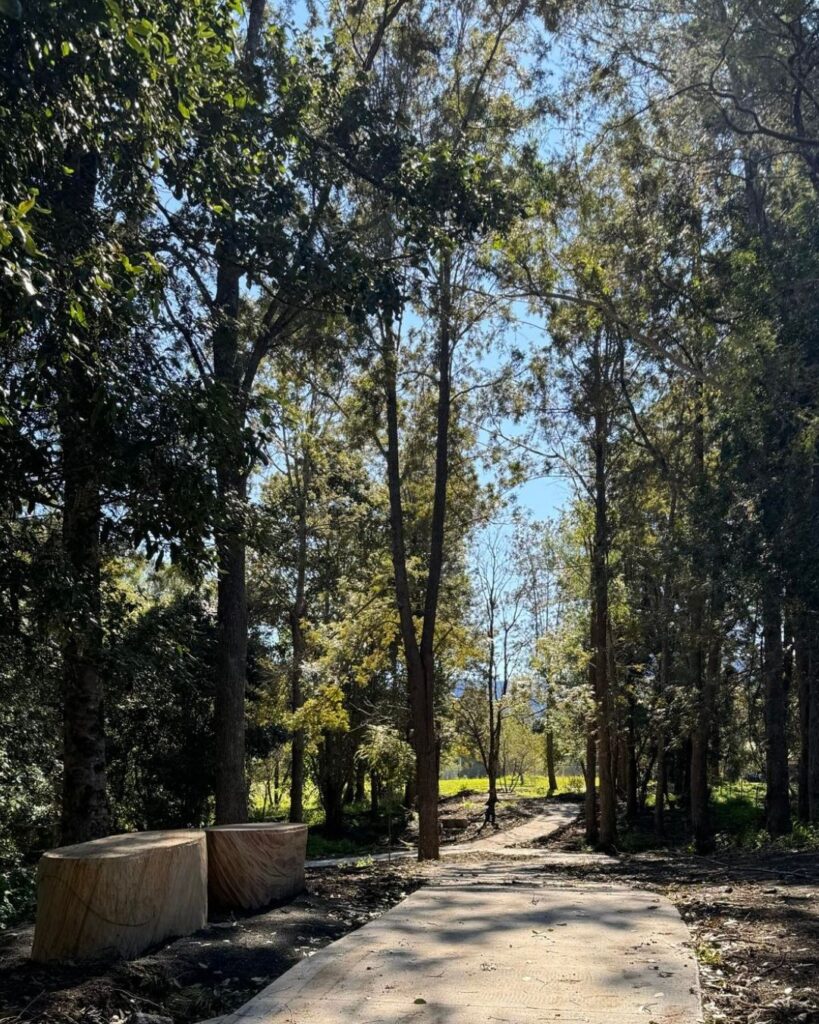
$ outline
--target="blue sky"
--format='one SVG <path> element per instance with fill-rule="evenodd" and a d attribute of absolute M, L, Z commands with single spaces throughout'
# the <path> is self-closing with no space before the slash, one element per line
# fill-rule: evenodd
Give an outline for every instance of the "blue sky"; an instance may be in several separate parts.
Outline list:
<path fill-rule="evenodd" d="M 516 489 L 515 493 L 520 506 L 529 511 L 536 519 L 553 518 L 559 515 L 565 505 L 572 495 L 571 482 L 563 476 L 552 475 L 527 482 Z"/>

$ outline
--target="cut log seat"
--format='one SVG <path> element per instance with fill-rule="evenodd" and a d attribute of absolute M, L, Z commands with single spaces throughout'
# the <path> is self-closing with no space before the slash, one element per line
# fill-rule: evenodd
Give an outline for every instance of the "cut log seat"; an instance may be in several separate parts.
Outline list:
<path fill-rule="evenodd" d="M 287 899 L 304 890 L 307 825 L 280 823 L 253 823 L 216 826 L 207 829 L 209 898 L 212 904 L 221 908 L 250 911 L 265 907 L 273 902 Z"/>
<path fill-rule="evenodd" d="M 122 834 L 49 851 L 40 860 L 37 875 L 37 913 L 32 958 L 37 961 L 115 956 L 134 957 L 163 939 L 188 934 L 204 926 L 207 919 L 207 895 L 206 838 L 202 830 L 177 830 Z"/>

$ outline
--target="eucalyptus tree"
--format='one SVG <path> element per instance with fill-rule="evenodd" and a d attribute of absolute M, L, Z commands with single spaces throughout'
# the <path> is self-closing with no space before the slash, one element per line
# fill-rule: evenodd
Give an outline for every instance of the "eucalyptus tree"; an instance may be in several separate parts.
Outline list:
<path fill-rule="evenodd" d="M 165 243 L 174 272 L 173 293 L 165 305 L 167 327 L 187 350 L 207 384 L 209 402 L 220 424 L 212 436 L 211 452 L 223 514 L 217 528 L 219 650 L 216 697 L 217 749 L 216 815 L 219 821 L 243 821 L 247 813 L 244 741 L 247 629 L 245 562 L 249 524 L 248 481 L 260 451 L 251 426 L 259 370 L 272 352 L 297 344 L 330 312 L 365 308 L 379 288 L 366 273 L 367 265 L 345 225 L 340 195 L 352 168 L 374 179 L 383 170 L 367 168 L 378 155 L 356 140 L 369 115 L 361 92 L 385 36 L 406 0 L 398 0 L 359 22 L 351 37 L 347 27 L 331 22 L 329 53 L 316 46 L 308 33 L 294 40 L 280 25 L 281 15 L 260 0 L 251 0 L 242 47 L 234 62 L 232 85 L 219 99 L 184 107 L 194 141 L 182 158 L 162 164 L 162 174 L 175 201 L 162 204 Z"/>
<path fill-rule="evenodd" d="M 817 16 L 813 4 L 801 2 L 735 4 L 721 0 L 681 0 L 665 7 L 661 33 L 645 9 L 633 3 L 600 5 L 583 16 L 591 60 L 595 65 L 596 97 L 610 109 L 618 104 L 617 122 L 651 126 L 653 158 L 668 168 L 685 169 L 699 184 L 701 217 L 713 229 L 698 280 L 718 282 L 723 306 L 713 321 L 720 348 L 721 380 L 705 386 L 721 403 L 711 406 L 713 435 L 727 454 L 726 464 L 753 515 L 736 517 L 733 527 L 743 540 L 731 550 L 745 560 L 730 571 L 753 581 L 765 612 L 767 643 L 762 643 L 765 668 L 769 826 L 774 833 L 788 830 L 787 683 L 790 635 L 799 651 L 800 811 L 811 816 L 811 793 L 819 792 L 815 658 L 811 655 L 817 572 L 814 558 L 804 558 L 804 532 L 815 519 L 815 312 L 814 308 L 817 117 Z M 746 404 L 749 392 L 759 397 L 751 407 Z"/>
<path fill-rule="evenodd" d="M 373 99 L 400 133 L 411 140 L 415 156 L 405 163 L 398 196 L 378 196 L 362 187 L 359 214 L 376 256 L 395 270 L 395 293 L 364 326 L 362 343 L 368 359 L 376 359 L 373 382 L 383 400 L 384 432 L 377 431 L 386 465 L 395 592 L 405 664 L 416 765 L 416 782 L 420 824 L 419 857 L 432 858 L 438 854 L 437 800 L 440 739 L 436 725 L 436 636 L 439 606 L 449 554 L 447 542 L 448 493 L 455 428 L 459 421 L 458 375 L 469 365 L 470 338 L 478 338 L 477 324 L 491 316 L 497 300 L 485 287 L 487 278 L 480 259 L 481 248 L 514 213 L 510 156 L 526 119 L 513 94 L 518 71 L 525 71 L 513 58 L 527 4 L 520 2 L 485 4 L 476 0 L 453 6 L 430 3 L 406 12 L 373 81 Z M 406 505 L 401 384 L 405 374 L 431 379 L 435 413 L 428 427 L 435 458 L 430 472 L 428 517 L 416 536 L 418 563 L 414 562 Z"/>
<path fill-rule="evenodd" d="M 106 793 L 100 580 L 105 532 L 120 531 L 136 542 L 180 537 L 168 505 L 158 511 L 156 479 L 144 487 L 152 471 L 144 445 L 161 441 L 142 417 L 149 408 L 156 414 L 159 392 L 181 381 L 155 345 L 148 323 L 162 273 L 145 226 L 156 193 L 155 158 L 162 151 L 171 159 L 186 145 L 185 125 L 180 113 L 192 95 L 220 85 L 220 65 L 230 46 L 232 11 L 218 3 L 153 4 L 148 18 L 137 4 L 76 4 L 65 10 L 35 2 L 5 5 L 2 12 L 0 103 L 5 152 L 0 160 L 2 295 L 0 334 L 11 362 L 3 430 L 22 454 L 9 464 L 17 469 L 17 499 L 32 508 L 58 511 L 62 554 L 59 618 L 64 722 L 62 833 L 67 841 L 103 835 L 110 827 Z"/>
<path fill-rule="evenodd" d="M 369 471 L 367 446 L 356 444 L 355 429 L 344 408 L 351 398 L 344 361 L 337 358 L 331 363 L 313 356 L 282 352 L 266 367 L 259 388 L 267 455 L 259 509 L 261 530 L 253 560 L 255 620 L 278 633 L 285 632 L 289 651 L 289 702 L 291 714 L 297 716 L 306 698 L 315 698 L 317 690 L 331 682 L 341 686 L 349 719 L 355 720 L 355 690 L 368 684 L 361 667 L 373 653 L 363 631 L 355 641 L 346 638 L 357 601 L 364 610 L 378 603 L 378 586 L 374 568 L 385 549 L 377 544 L 379 531 L 385 540 L 383 498 Z M 349 772 L 337 769 L 347 753 L 347 768 L 352 767 L 352 751 L 329 730 L 315 754 L 319 762 L 335 760 L 334 770 L 319 773 L 328 827 L 340 827 L 341 799 Z M 304 813 L 305 737 L 298 728 L 291 733 L 290 820 L 301 821 Z M 355 579 L 365 581 L 376 593 L 355 587 L 355 594 L 347 593 Z M 390 643 L 389 628 L 383 644 Z"/>

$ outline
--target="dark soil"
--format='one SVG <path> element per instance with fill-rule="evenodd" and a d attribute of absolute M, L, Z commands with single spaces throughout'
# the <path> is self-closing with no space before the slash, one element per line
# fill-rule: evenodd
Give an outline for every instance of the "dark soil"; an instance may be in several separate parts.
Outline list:
<path fill-rule="evenodd" d="M 307 892 L 288 904 L 262 914 L 213 922 L 201 931 L 164 946 L 132 962 L 78 964 L 59 967 L 33 964 L 28 958 L 33 930 L 30 926 L 0 937 L 0 1019 L 3 1023 L 33 1021 L 54 1024 L 120 1024 L 136 1011 L 165 1016 L 180 1024 L 218 1016 L 235 1009 L 300 960 L 382 913 L 420 885 L 410 872 L 398 872 L 387 866 L 328 870 L 309 874 Z"/>
<path fill-rule="evenodd" d="M 175 941 L 131 963 L 70 965 L 57 968 L 34 965 L 27 959 L 31 941 L 31 927 L 0 937 L 0 1023 L 35 1021 L 51 1024 L 123 1024 L 134 1011 L 165 1016 L 177 1024 L 202 1020 L 232 1011 L 297 962 L 377 916 L 421 885 L 431 870 L 406 859 L 394 864 L 364 862 L 354 867 L 308 872 L 308 891 L 291 903 L 258 915 L 214 922 L 197 934 Z M 706 1024 L 819 1024 L 819 853 L 723 852 L 707 858 L 694 856 L 679 848 L 609 858 L 601 863 L 571 863 L 570 853 L 584 850 L 582 826 L 570 825 L 537 846 L 568 856 L 542 869 L 548 885 L 548 875 L 621 883 L 662 893 L 675 902 L 691 931 L 700 965 Z M 504 800 L 498 819 L 508 828 L 543 809 L 543 799 Z M 463 817 L 463 794 L 443 802 L 442 814 Z M 458 833 L 457 841 L 475 837 L 483 815 Z M 484 853 L 464 856 L 464 863 L 486 860 Z"/>
<path fill-rule="evenodd" d="M 32 925 L 0 934 L 0 1023 L 36 1021 L 51 1024 L 120 1024 L 136 1011 L 169 1017 L 177 1024 L 201 1020 L 231 1012 L 303 958 L 384 912 L 422 883 L 411 860 L 394 865 L 365 863 L 359 866 L 308 872 L 308 891 L 285 906 L 258 915 L 214 921 L 206 929 L 170 943 L 132 962 L 100 962 L 44 967 L 28 960 L 33 931 Z M 466 827 L 444 831 L 444 842 L 464 842 L 479 836 L 486 796 L 472 793 L 466 801 L 479 802 L 478 809 L 464 810 L 465 793 L 441 800 L 441 818 L 468 818 Z M 545 799 L 524 799 L 503 798 L 496 807 L 499 827 L 508 829 L 543 810 Z M 414 839 L 411 824 L 401 837 L 409 843 Z"/>

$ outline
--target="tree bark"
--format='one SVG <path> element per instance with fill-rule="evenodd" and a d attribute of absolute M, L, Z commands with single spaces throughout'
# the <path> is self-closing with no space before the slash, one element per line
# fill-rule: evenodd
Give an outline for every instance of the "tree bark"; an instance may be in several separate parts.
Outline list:
<path fill-rule="evenodd" d="M 299 497 L 299 520 L 296 592 L 289 614 L 292 643 L 291 674 L 291 711 L 296 713 L 303 705 L 302 683 L 302 668 L 305 656 L 305 642 L 303 622 L 307 612 L 306 597 L 307 533 L 307 492 L 309 477 L 308 459 L 305 453 L 301 479 L 301 493 Z M 297 728 L 293 733 L 291 745 L 291 773 L 289 821 L 302 822 L 304 817 L 305 739 L 303 730 Z"/>
<path fill-rule="evenodd" d="M 695 659 L 696 669 L 700 676 L 700 684 L 697 719 L 691 742 L 691 811 L 693 835 L 696 851 L 702 855 L 714 849 L 714 838 L 710 812 L 710 791 L 709 778 L 710 756 L 710 740 L 721 659 L 721 646 L 719 638 L 711 636 L 708 646 L 707 662 L 703 665 L 703 648 L 706 642 L 702 639 L 696 641 Z M 715 608 L 719 602 L 713 602 L 710 615 L 715 618 Z"/>
<path fill-rule="evenodd" d="M 599 797 L 599 846 L 610 851 L 615 848 L 617 839 L 616 812 L 616 798 L 613 766 L 611 684 L 609 669 L 608 626 L 609 622 L 607 554 L 608 550 L 608 512 L 606 456 L 608 423 L 602 371 L 599 335 L 595 339 L 593 354 L 595 381 L 594 424 L 594 469 L 595 527 L 592 556 L 592 639 L 594 686 L 597 714 L 598 771 L 600 780 Z"/>
<path fill-rule="evenodd" d="M 354 803 L 362 804 L 366 798 L 366 791 L 365 787 L 366 775 L 366 766 L 362 763 L 356 765 L 355 776 Z"/>
<path fill-rule="evenodd" d="M 710 797 L 708 781 L 709 747 L 712 711 L 712 682 L 706 661 L 707 630 L 706 625 L 706 570 L 694 573 L 694 589 L 691 598 L 691 623 L 692 645 L 690 656 L 691 675 L 695 697 L 695 718 L 690 745 L 690 782 L 689 791 L 691 824 L 696 852 L 703 854 L 711 852 L 714 842 L 709 805 Z M 694 466 L 695 486 L 700 509 L 704 509 L 706 502 L 706 484 L 704 421 L 704 404 L 702 383 L 698 381 L 696 385 L 696 405 L 694 429 Z M 702 552 L 698 552 L 695 562 L 708 564 Z"/>
<path fill-rule="evenodd" d="M 816 646 L 816 639 L 812 637 L 812 653 L 809 677 L 808 710 L 809 743 L 808 766 L 808 807 L 809 819 L 811 823 L 819 823 L 819 653 Z"/>
<path fill-rule="evenodd" d="M 799 749 L 797 815 L 800 821 L 810 822 L 809 781 L 810 739 L 810 719 L 811 655 L 806 615 L 802 614 L 797 619 L 794 641 L 794 666 L 797 689 L 797 696 L 799 723 Z"/>
<path fill-rule="evenodd" d="M 104 686 L 100 670 L 102 640 L 100 586 L 101 553 L 100 538 L 101 512 L 100 483 L 92 437 L 93 385 L 77 358 L 72 359 L 67 377 L 71 384 L 64 398 L 61 436 L 63 480 L 63 548 L 71 581 L 71 607 L 62 650 L 63 672 L 63 791 L 61 833 L 63 845 L 77 843 L 107 835 L 111 827 L 107 800 L 104 710 Z"/>
<path fill-rule="evenodd" d="M 216 283 L 214 301 L 216 324 L 212 338 L 214 380 L 221 391 L 224 412 L 223 437 L 217 456 L 217 489 L 223 520 L 215 530 L 218 575 L 215 722 L 216 769 L 215 815 L 217 824 L 246 823 L 248 797 L 245 773 L 245 700 L 247 661 L 247 598 L 246 594 L 244 522 L 247 496 L 247 473 L 243 440 L 246 412 L 246 390 L 252 382 L 243 381 L 243 361 L 241 357 L 238 322 L 241 270 L 236 261 L 232 227 L 229 223 L 225 236 L 216 247 Z M 247 32 L 242 55 L 242 71 L 248 73 L 256 56 L 266 0 L 251 0 Z"/>
<path fill-rule="evenodd" d="M 370 774 L 370 813 L 374 818 L 379 813 L 380 805 L 379 801 L 381 788 L 380 784 L 380 780 L 377 773 L 373 771 Z"/>
<path fill-rule="evenodd" d="M 594 727 L 590 721 L 587 725 L 585 774 L 586 788 L 584 803 L 585 835 L 587 843 L 593 845 L 597 844 L 599 833 L 597 818 L 596 778 L 597 772 L 596 757 L 596 741 L 594 733 Z"/>
<path fill-rule="evenodd" d="M 319 754 L 320 762 L 320 780 L 322 805 L 325 813 L 325 828 L 328 836 L 335 837 L 343 833 L 343 818 L 344 794 L 346 775 L 344 763 L 345 757 L 345 736 L 335 732 L 326 732 L 323 737 L 322 748 Z"/>
<path fill-rule="evenodd" d="M 244 514 L 246 503 L 246 482 L 242 436 L 245 415 L 241 379 L 238 330 L 238 316 L 240 272 L 225 252 L 221 257 L 217 271 L 216 298 L 219 320 L 213 336 L 213 374 L 221 390 L 225 408 L 223 441 L 217 464 L 218 497 L 223 518 L 215 531 L 218 565 L 216 683 L 215 713 L 216 731 L 216 824 L 241 823 L 247 821 L 247 793 L 245 777 L 245 699 L 247 652 L 247 606 L 245 568 Z"/>
<path fill-rule="evenodd" d="M 782 611 L 780 590 L 776 580 L 766 575 L 762 593 L 762 618 L 764 649 L 763 673 L 765 710 L 766 800 L 766 825 L 772 836 L 788 834 L 791 830 L 786 717 L 787 712 L 782 641 Z"/>
<path fill-rule="evenodd" d="M 437 859 L 439 855 L 438 802 L 439 749 L 435 713 L 435 668 L 434 641 L 443 562 L 449 464 L 449 433 L 451 402 L 450 362 L 451 358 L 451 257 L 443 255 L 439 270 L 438 348 L 437 355 L 438 383 L 435 448 L 435 474 L 430 536 L 429 558 L 420 642 L 414 622 L 407 566 L 401 484 L 397 386 L 397 350 L 392 331 L 388 329 L 383 352 L 383 361 L 387 422 L 387 473 L 390 508 L 391 548 L 400 626 L 406 664 L 410 712 L 416 761 L 416 795 L 419 817 L 419 859 Z"/>
<path fill-rule="evenodd" d="M 659 838 L 664 839 L 666 834 L 665 821 L 665 804 L 667 784 L 666 755 L 666 740 L 664 731 L 660 731 L 657 740 L 656 775 L 654 819 L 654 827 L 655 835 Z"/>
<path fill-rule="evenodd" d="M 73 351 L 64 365 L 58 409 L 62 463 L 63 493 L 62 543 L 70 585 L 69 604 L 65 617 L 62 650 L 63 712 L 63 794 L 61 816 L 62 843 L 70 844 L 105 836 L 111 831 L 107 795 L 104 708 L 104 685 L 100 669 L 102 645 L 100 578 L 101 570 L 100 534 L 102 514 L 100 459 L 94 440 L 95 400 L 94 359 Z M 79 256 L 93 242 L 92 227 L 98 175 L 98 154 L 83 153 L 73 162 L 74 174 L 69 178 L 60 197 L 56 216 L 60 218 L 68 253 Z"/>
<path fill-rule="evenodd" d="M 546 735 L 546 762 L 548 783 L 549 795 L 557 792 L 558 786 L 556 778 L 555 769 L 554 734 L 553 730 L 547 728 Z"/>
<path fill-rule="evenodd" d="M 626 819 L 630 825 L 634 825 L 638 815 L 638 771 L 635 726 L 635 711 L 634 700 L 629 700 L 628 725 L 626 739 L 626 762 L 625 766 L 626 786 Z"/>

